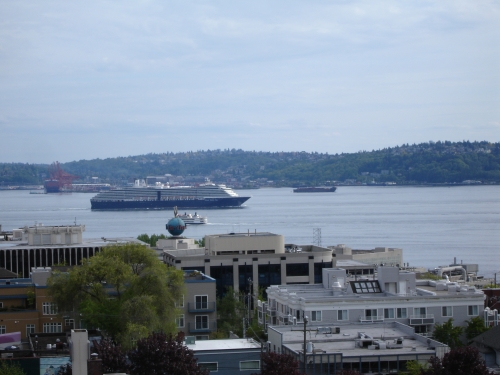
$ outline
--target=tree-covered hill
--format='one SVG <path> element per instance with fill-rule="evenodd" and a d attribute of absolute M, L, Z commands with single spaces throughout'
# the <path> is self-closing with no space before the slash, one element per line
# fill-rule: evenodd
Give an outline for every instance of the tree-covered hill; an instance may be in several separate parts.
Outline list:
<path fill-rule="evenodd" d="M 79 176 L 82 182 L 88 181 L 92 177 L 98 177 L 102 182 L 121 183 L 135 179 L 168 174 L 175 176 L 182 176 L 184 181 L 198 181 L 207 178 L 215 182 L 223 182 L 238 186 L 249 186 L 272 182 L 274 186 L 331 184 L 346 181 L 350 183 L 393 182 L 400 184 L 431 183 L 454 183 L 466 180 L 477 180 L 488 183 L 500 183 L 500 143 L 480 142 L 453 142 L 445 141 L 400 146 L 379 150 L 351 153 L 261 152 L 237 150 L 233 149 L 152 154 L 104 159 L 83 160 L 60 164 L 66 172 Z M 10 164 L 0 164 L 0 184 L 4 185 L 41 183 L 48 175 L 48 165 Z"/>

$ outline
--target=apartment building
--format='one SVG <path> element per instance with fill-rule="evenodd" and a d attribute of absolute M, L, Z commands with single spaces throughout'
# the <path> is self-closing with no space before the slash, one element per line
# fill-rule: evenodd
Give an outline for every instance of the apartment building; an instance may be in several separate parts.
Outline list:
<path fill-rule="evenodd" d="M 445 281 L 417 280 L 414 273 L 390 266 L 378 266 L 376 277 L 348 277 L 345 269 L 337 268 L 323 269 L 322 284 L 308 285 L 276 285 L 267 288 L 267 303 L 258 303 L 259 320 L 262 324 L 275 325 L 291 325 L 301 323 L 306 315 L 312 323 L 338 326 L 355 323 L 379 323 L 398 322 L 411 326 L 417 334 L 431 334 L 435 323 L 443 323 L 452 317 L 455 325 L 465 325 L 467 320 L 483 314 L 485 294 L 471 286 Z"/>
<path fill-rule="evenodd" d="M 186 292 L 182 300 L 176 305 L 182 312 L 175 321 L 179 332 L 184 332 L 186 336 L 194 335 L 196 340 L 208 340 L 211 332 L 216 331 L 217 327 L 216 298 L 216 280 L 198 271 L 184 271 L 184 281 Z"/>
<path fill-rule="evenodd" d="M 74 328 L 74 320 L 69 317 L 63 317 L 58 315 L 57 307 L 47 295 L 47 280 L 51 273 L 51 268 L 33 269 L 32 278 L 24 278 L 0 280 L 0 333 L 21 332 L 21 336 L 22 340 L 26 340 L 31 333 L 52 333 L 61 332 Z"/>

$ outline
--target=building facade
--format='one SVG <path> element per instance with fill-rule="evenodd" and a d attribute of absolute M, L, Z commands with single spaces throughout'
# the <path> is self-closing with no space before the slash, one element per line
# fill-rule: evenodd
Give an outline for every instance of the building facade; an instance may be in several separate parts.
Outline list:
<path fill-rule="evenodd" d="M 205 248 L 191 247 L 185 238 L 179 245 L 187 247 L 183 249 L 166 242 L 157 244 L 163 252 L 163 259 L 166 264 L 185 270 L 197 270 L 212 278 L 216 279 L 217 293 L 222 295 L 228 287 L 232 287 L 236 290 L 245 293 L 251 292 L 254 296 L 258 295 L 260 289 L 273 285 L 288 284 L 312 284 L 321 282 L 322 269 L 332 267 L 334 263 L 331 250 L 323 247 L 308 245 L 285 244 L 283 236 L 265 232 L 205 235 Z"/>
<path fill-rule="evenodd" d="M 29 335 L 35 333 L 52 333 L 63 332 L 74 328 L 74 319 L 58 315 L 57 307 L 51 300 L 47 293 L 47 280 L 51 273 L 51 268 L 33 269 L 31 279 L 23 278 L 4 280 L 0 280 L 0 333 L 21 332 L 21 336 L 22 340 L 26 340 Z"/>
<path fill-rule="evenodd" d="M 465 325 L 467 320 L 483 314 L 484 292 L 473 287 L 445 281 L 416 280 L 415 273 L 401 270 L 397 267 L 379 266 L 377 270 L 377 277 L 349 277 L 344 269 L 336 268 L 323 270 L 323 283 L 314 285 L 290 285 L 272 286 L 267 289 L 268 303 L 258 303 L 259 320 L 262 324 L 275 325 L 292 325 L 303 321 L 304 316 L 309 317 L 310 321 L 317 324 L 340 325 L 356 323 L 377 323 L 398 322 L 411 326 L 418 333 L 428 335 L 432 332 L 434 324 L 447 322 L 451 317 L 454 321 L 454 325 Z"/>
<path fill-rule="evenodd" d="M 198 271 L 185 271 L 184 276 L 184 281 L 186 293 L 181 301 L 177 302 L 177 307 L 182 311 L 176 320 L 176 324 L 179 332 L 184 332 L 186 336 L 194 335 L 197 340 L 208 340 L 211 333 L 217 330 L 216 293 L 216 280 Z"/>
<path fill-rule="evenodd" d="M 12 241 L 0 241 L 0 268 L 5 268 L 23 278 L 30 278 L 30 269 L 40 267 L 49 267 L 59 264 L 71 266 L 81 264 L 82 259 L 87 259 L 100 252 L 103 247 L 115 244 L 134 242 L 141 242 L 134 238 L 107 238 L 83 240 L 82 234 L 85 230 L 85 225 L 53 226 L 44 226 L 40 224 L 32 227 L 26 227 L 13 230 Z"/>
<path fill-rule="evenodd" d="M 364 324 L 351 324 L 338 327 L 319 326 L 313 322 L 291 326 L 283 326 L 269 327 L 268 334 L 268 349 L 272 351 L 289 354 L 299 361 L 300 370 L 307 374 L 314 375 L 336 374 L 343 370 L 353 370 L 365 374 L 396 374 L 407 369 L 406 365 L 408 361 L 416 361 L 424 365 L 433 356 L 441 357 L 450 350 L 446 345 L 420 335 L 416 334 L 412 328 L 398 322 L 393 322 L 382 325 L 372 323 Z"/>

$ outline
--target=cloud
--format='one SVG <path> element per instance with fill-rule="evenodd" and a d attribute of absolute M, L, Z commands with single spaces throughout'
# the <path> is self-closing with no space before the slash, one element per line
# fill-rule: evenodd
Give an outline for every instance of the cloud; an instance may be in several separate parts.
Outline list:
<path fill-rule="evenodd" d="M 279 146 L 322 152 L 334 148 L 347 152 L 431 139 L 469 138 L 473 128 L 476 139 L 499 140 L 494 131 L 498 125 L 485 125 L 499 118 L 500 80 L 498 69 L 500 59 L 498 25 L 500 21 L 500 5 L 493 1 L 431 1 L 417 2 L 378 1 L 329 2 L 319 1 L 236 2 L 87 1 L 85 5 L 55 0 L 44 2 L 29 0 L 24 2 L 4 1 L 0 5 L 0 124 L 5 136 L 21 136 L 32 145 L 29 156 L 17 147 L 7 145 L 0 158 L 6 161 L 65 160 L 57 155 L 49 155 L 43 144 L 80 142 L 67 150 L 69 158 L 145 153 L 165 147 L 178 150 L 217 148 L 234 148 L 272 150 Z M 92 149 L 85 143 L 97 138 L 113 140 L 112 147 Z M 168 144 L 171 134 L 177 134 L 188 142 Z M 155 135 L 162 145 L 152 144 L 150 134 Z"/>

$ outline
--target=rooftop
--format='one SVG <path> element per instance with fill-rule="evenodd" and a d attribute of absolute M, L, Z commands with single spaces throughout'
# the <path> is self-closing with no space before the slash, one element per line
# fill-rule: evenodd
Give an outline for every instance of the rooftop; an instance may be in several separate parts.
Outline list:
<path fill-rule="evenodd" d="M 232 339 L 210 340 L 199 340 L 194 343 L 196 344 L 187 344 L 186 346 L 190 349 L 196 352 L 202 351 L 225 350 L 252 349 L 261 349 L 261 344 L 250 338 L 248 339 Z"/>
<path fill-rule="evenodd" d="M 107 246 L 112 244 L 137 243 L 143 244 L 143 242 L 136 239 L 132 237 L 115 237 L 111 238 L 89 239 L 84 239 L 81 243 L 77 243 L 69 245 L 64 244 L 44 245 L 30 245 L 26 242 L 18 241 L 0 241 L 0 249 L 11 248 L 19 248 L 34 249 L 43 247 L 44 248 L 50 248 L 73 247 L 98 247 Z"/>
<path fill-rule="evenodd" d="M 358 324 L 339 326 L 338 333 L 333 333 L 336 327 L 329 327 L 307 326 L 306 341 L 313 343 L 314 353 L 329 353 L 342 352 L 344 357 L 354 356 L 387 355 L 424 353 L 433 354 L 435 347 L 445 345 L 414 333 L 412 328 L 397 322 L 381 324 Z M 303 352 L 304 332 L 302 325 L 296 326 L 287 326 L 271 327 L 283 334 L 283 345 L 296 352 Z M 394 345 L 398 339 L 402 339 L 399 345 Z"/>

